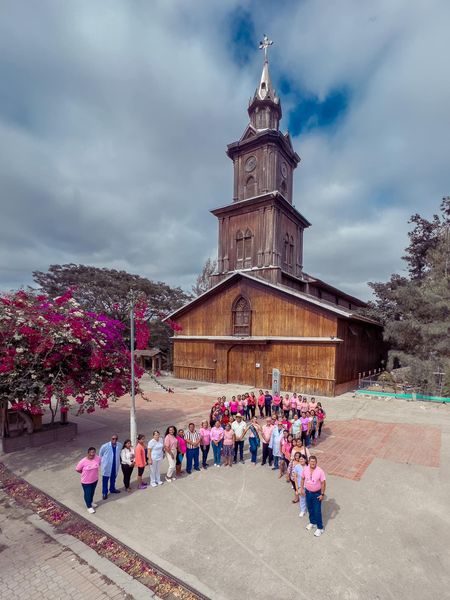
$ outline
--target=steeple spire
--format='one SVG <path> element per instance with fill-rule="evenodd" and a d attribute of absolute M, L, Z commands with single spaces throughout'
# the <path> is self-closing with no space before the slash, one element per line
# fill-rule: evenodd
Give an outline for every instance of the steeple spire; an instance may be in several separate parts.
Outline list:
<path fill-rule="evenodd" d="M 255 129 L 261 130 L 264 129 L 273 129 L 278 130 L 279 124 L 282 114 L 280 101 L 272 84 L 269 71 L 268 49 L 274 42 L 268 38 L 268 36 L 264 34 L 263 40 L 259 43 L 259 48 L 264 50 L 264 60 L 261 78 L 259 85 L 254 95 L 249 104 L 248 112 L 250 117 L 251 123 Z"/>

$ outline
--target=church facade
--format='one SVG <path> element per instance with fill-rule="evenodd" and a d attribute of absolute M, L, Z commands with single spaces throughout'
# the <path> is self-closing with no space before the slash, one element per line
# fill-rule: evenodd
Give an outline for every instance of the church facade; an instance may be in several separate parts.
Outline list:
<path fill-rule="evenodd" d="M 219 223 L 217 271 L 211 276 L 211 286 L 208 291 L 170 315 L 183 329 L 174 336 L 174 375 L 179 378 L 221 383 L 241 383 L 253 388 L 272 389 L 272 368 L 281 370 L 281 389 L 303 393 L 331 396 L 353 387 L 360 374 L 380 368 L 385 355 L 380 324 L 358 315 L 356 309 L 365 306 L 363 302 L 308 274 L 303 269 L 303 231 L 312 224 L 293 206 L 293 176 L 300 159 L 293 147 L 289 134 L 280 132 L 279 125 L 282 116 L 281 103 L 271 83 L 266 50 L 260 83 L 248 107 L 250 121 L 240 140 L 228 145 L 227 154 L 233 162 L 234 174 L 233 202 L 212 211 Z"/>

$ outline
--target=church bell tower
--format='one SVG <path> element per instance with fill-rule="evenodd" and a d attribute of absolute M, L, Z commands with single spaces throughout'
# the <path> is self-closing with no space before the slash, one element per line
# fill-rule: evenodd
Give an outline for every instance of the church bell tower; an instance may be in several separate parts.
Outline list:
<path fill-rule="evenodd" d="M 272 43 L 265 35 L 260 47 L 264 52 L 264 60 L 261 78 L 258 87 L 249 102 L 248 111 L 250 121 L 239 141 L 228 144 L 227 154 L 233 162 L 234 174 L 233 203 L 211 211 L 219 219 L 219 239 L 217 272 L 211 278 L 214 285 L 232 272 L 245 270 L 275 283 L 282 283 L 302 290 L 303 246 L 303 230 L 311 225 L 293 206 L 293 174 L 300 160 L 292 145 L 289 133 L 283 133 L 278 129 L 282 115 L 281 102 L 272 84 L 269 71 L 268 49 Z"/>

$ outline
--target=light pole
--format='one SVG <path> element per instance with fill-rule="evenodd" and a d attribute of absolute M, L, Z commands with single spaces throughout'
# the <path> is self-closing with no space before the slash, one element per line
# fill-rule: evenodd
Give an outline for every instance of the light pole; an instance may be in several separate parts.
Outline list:
<path fill-rule="evenodd" d="M 134 296 L 131 290 L 130 297 L 131 300 L 130 305 L 130 345 L 131 367 L 131 395 L 130 418 L 130 438 L 134 447 L 137 437 L 137 425 L 136 418 L 135 395 L 135 375 L 134 358 L 135 334 L 134 311 Z"/>

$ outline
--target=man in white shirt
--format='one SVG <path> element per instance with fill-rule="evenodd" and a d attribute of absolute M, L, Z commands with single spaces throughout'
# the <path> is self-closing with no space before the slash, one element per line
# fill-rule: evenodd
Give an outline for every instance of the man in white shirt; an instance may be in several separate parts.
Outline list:
<path fill-rule="evenodd" d="M 235 436 L 234 463 L 237 463 L 238 450 L 239 450 L 240 460 L 241 463 L 244 463 L 243 455 L 244 445 L 244 438 L 247 430 L 247 426 L 240 413 L 236 413 L 236 419 L 231 426 Z"/>

